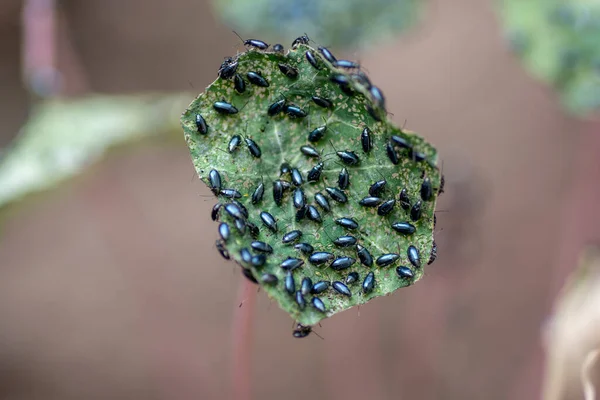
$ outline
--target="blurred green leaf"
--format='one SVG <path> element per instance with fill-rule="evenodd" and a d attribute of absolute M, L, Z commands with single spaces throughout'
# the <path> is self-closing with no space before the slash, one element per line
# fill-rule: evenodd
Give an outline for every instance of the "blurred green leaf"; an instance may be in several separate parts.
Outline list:
<path fill-rule="evenodd" d="M 600 1 L 594 0 L 501 0 L 500 8 L 508 39 L 513 49 L 522 59 L 529 70 L 537 77 L 551 84 L 560 93 L 561 101 L 568 110 L 579 115 L 586 115 L 600 108 Z"/>
<path fill-rule="evenodd" d="M 274 38 L 283 39 L 288 43 L 281 43 L 287 46 L 301 33 L 305 32 L 312 38 L 322 45 L 345 48 L 369 45 L 376 41 L 391 37 L 411 26 L 420 15 L 420 6 L 423 0 L 324 0 L 213 0 L 214 7 L 220 17 L 243 35 L 242 32 L 251 32 L 262 37 L 258 39 L 269 40 Z"/>
<path fill-rule="evenodd" d="M 179 111 L 189 100 L 189 95 L 178 94 L 166 95 L 96 96 L 81 99 L 63 100 L 51 100 L 38 104 L 32 112 L 30 118 L 10 147 L 6 149 L 0 161 L 0 207 L 28 193 L 49 188 L 61 181 L 73 176 L 92 163 L 98 160 L 109 147 L 128 142 L 144 137 L 172 131 L 178 124 Z"/>

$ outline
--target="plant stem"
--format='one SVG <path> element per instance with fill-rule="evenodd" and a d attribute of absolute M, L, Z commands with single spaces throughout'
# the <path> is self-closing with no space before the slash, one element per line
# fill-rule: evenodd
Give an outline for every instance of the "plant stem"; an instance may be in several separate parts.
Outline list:
<path fill-rule="evenodd" d="M 251 362 L 251 351 L 254 314 L 256 298 L 256 285 L 244 278 L 239 287 L 237 306 L 239 305 L 235 312 L 233 324 L 233 355 L 232 359 L 233 367 L 232 381 L 233 393 L 233 399 L 238 400 L 251 400 L 251 372 L 250 368 Z"/>

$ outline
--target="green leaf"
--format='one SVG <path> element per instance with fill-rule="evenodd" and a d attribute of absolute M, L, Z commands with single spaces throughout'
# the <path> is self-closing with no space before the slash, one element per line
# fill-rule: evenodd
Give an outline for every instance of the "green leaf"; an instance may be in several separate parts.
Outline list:
<path fill-rule="evenodd" d="M 225 253 L 251 272 L 270 297 L 302 325 L 312 325 L 331 315 L 414 283 L 423 276 L 423 268 L 430 258 L 433 245 L 434 212 L 440 180 L 436 150 L 414 133 L 403 131 L 389 121 L 381 103 L 374 101 L 364 78 L 337 70 L 315 50 L 305 45 L 301 45 L 285 54 L 251 50 L 236 57 L 237 73 L 246 81 L 246 90 L 241 94 L 235 91 L 233 79 L 218 79 L 188 107 L 182 117 L 182 125 L 195 167 L 201 179 L 210 187 L 209 174 L 212 169 L 218 171 L 222 181 L 221 189 L 236 189 L 242 196 L 238 199 L 248 210 L 248 220 L 261 230 L 255 240 L 248 229 L 243 233 L 236 228 L 236 219 L 221 207 L 217 218 L 229 226 L 231 234 L 227 241 L 216 241 Z M 331 287 L 317 296 L 325 303 L 328 312 L 322 313 L 311 306 L 312 295 L 305 295 L 307 305 L 303 310 L 283 287 L 287 273 L 280 265 L 288 257 L 302 259 L 303 265 L 292 272 L 298 291 L 304 276 L 313 281 L 345 282 L 350 272 L 357 272 L 360 280 L 348 285 L 352 297 L 341 295 Z M 294 230 L 302 231 L 302 237 L 297 241 L 309 243 L 317 251 L 357 259 L 350 268 L 339 271 L 332 270 L 329 262 L 323 265 L 314 265 L 291 244 L 282 243 L 283 235 Z M 292 198 L 295 190 L 290 174 L 279 172 L 284 162 L 300 171 L 304 181 L 300 186 L 308 203 L 319 211 L 322 223 L 305 218 L 298 221 Z M 374 260 L 383 254 L 398 253 L 400 258 L 387 267 L 361 265 L 355 246 L 339 249 L 332 242 L 343 235 L 352 235 L 369 251 Z M 387 217 L 378 215 L 377 209 L 360 206 L 358 201 L 369 195 L 370 184 L 385 179 L 387 184 L 380 197 L 384 200 L 396 200 L 395 206 Z M 432 181 L 433 193 L 430 201 L 422 201 L 422 217 L 415 222 L 399 203 L 400 191 L 406 188 L 412 205 L 421 200 L 420 190 L 425 178 Z M 274 250 L 264 266 L 256 267 L 242 260 L 240 250 L 251 249 L 252 240 L 267 242 Z M 346 192 L 348 203 L 338 204 L 327 194 L 326 187 L 337 187 L 339 174 L 343 167 L 349 172 L 350 184 Z M 285 100 L 286 105 L 296 106 L 307 113 L 307 117 L 293 117 L 284 112 L 271 116 L 268 112 L 270 106 L 278 100 Z M 398 166 L 391 163 L 386 151 L 386 145 L 392 135 L 397 135 L 415 150 L 394 147 L 400 159 Z M 274 201 L 273 183 L 276 179 L 290 182 L 291 189 L 285 190 L 281 206 Z M 408 221 L 416 227 L 416 233 L 406 237 L 392 229 L 392 223 Z M 353 95 L 349 95 L 329 79 L 335 72 L 348 79 Z M 352 151 L 360 159 L 357 165 L 345 165 L 335 151 Z M 406 251 L 412 244 L 419 250 L 422 267 L 411 266 Z M 229 115 L 216 112 L 214 102 L 227 101 L 240 112 Z M 277 233 L 272 233 L 261 220 L 260 214 L 265 210 L 277 220 Z M 361 142 L 361 133 L 366 126 L 371 130 L 372 150 L 365 154 Z M 248 72 L 260 72 L 270 86 L 260 87 L 249 82 L 247 76 Z M 369 271 L 375 274 L 375 286 L 373 292 L 365 293 L 360 287 Z M 316 182 L 307 182 L 308 172 L 320 162 L 324 165 L 320 179 Z M 347 229 L 333 222 L 340 218 L 352 218 L 360 225 L 357 230 Z M 323 193 L 329 200 L 331 209 L 328 213 L 315 203 L 315 193 Z M 327 127 L 324 137 L 314 144 L 308 141 L 309 133 L 322 126 Z M 321 153 L 320 158 L 309 157 L 301 152 L 300 147 L 311 144 Z M 252 195 L 261 182 L 266 187 L 262 201 L 252 205 Z M 298 78 L 290 78 L 280 71 L 278 64 L 285 64 L 298 70 Z M 413 279 L 401 279 L 396 272 L 397 266 L 407 266 L 414 275 Z M 321 108 L 311 99 L 312 95 L 328 99 L 334 104 L 331 108 Z M 260 159 L 252 155 L 245 139 L 252 139 L 261 149 Z M 207 134 L 200 133 L 196 121 L 197 115 L 203 116 L 208 128 Z M 321 69 L 315 69 L 305 58 L 305 51 L 312 51 Z M 236 134 L 242 138 L 240 146 L 229 153 L 228 144 Z M 270 284 L 260 281 L 265 273 L 277 275 L 278 283 Z M 219 204 L 226 204 L 231 201 L 225 196 L 218 195 Z M 383 122 L 377 122 L 371 114 L 379 115 Z M 368 106 L 376 109 L 372 114 L 367 111 Z"/>
<path fill-rule="evenodd" d="M 277 38 L 290 42 L 298 36 L 298 32 L 306 32 L 311 36 L 318 37 L 320 41 L 328 46 L 343 48 L 358 46 L 367 46 L 374 42 L 390 37 L 412 26 L 420 16 L 423 0 L 371 0 L 366 2 L 362 0 L 330 0 L 326 1 L 314 0 L 219 0 L 212 3 L 215 10 L 224 21 L 242 32 L 253 32 L 265 40 Z"/>
<path fill-rule="evenodd" d="M 549 83 L 559 92 L 562 103 L 569 111 L 579 115 L 586 115 L 600 109 L 600 47 L 599 43 L 600 33 L 600 3 L 595 0 L 532 0 L 528 1 L 516 0 L 503 0 L 500 4 L 500 9 L 509 41 L 513 49 L 521 58 L 527 67 L 536 77 Z"/>
<path fill-rule="evenodd" d="M 177 121 L 172 118 L 173 110 L 181 107 L 187 95 L 179 94 L 161 95 L 111 96 L 94 96 L 82 99 L 70 100 L 53 100 L 38 104 L 32 111 L 32 116 L 0 160 L 0 207 L 27 194 L 49 188 L 68 178 L 72 177 L 100 158 L 109 147 L 166 132 L 177 126 Z"/>

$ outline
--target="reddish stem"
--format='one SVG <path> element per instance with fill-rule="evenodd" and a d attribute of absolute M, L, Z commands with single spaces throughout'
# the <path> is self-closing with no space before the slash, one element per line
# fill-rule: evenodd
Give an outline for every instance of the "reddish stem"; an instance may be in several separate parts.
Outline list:
<path fill-rule="evenodd" d="M 59 95 L 69 95 L 85 93 L 89 91 L 89 87 L 84 68 L 69 35 L 68 22 L 55 0 L 26 0 L 23 7 L 22 18 L 23 35 L 22 48 L 22 74 L 26 84 L 33 93 L 42 97 L 51 97 Z"/>
<path fill-rule="evenodd" d="M 54 0 L 27 0 L 24 4 L 22 15 L 23 36 L 22 49 L 22 60 L 24 78 L 29 86 L 36 92 L 43 95 L 54 95 L 57 88 L 56 73 L 57 37 L 57 30 L 56 5 Z"/>
<path fill-rule="evenodd" d="M 256 296 L 256 286 L 245 278 L 239 288 L 237 305 L 239 305 L 235 312 L 233 327 L 233 355 L 232 359 L 233 367 L 232 385 L 233 389 L 233 399 L 238 400 L 251 400 L 251 355 L 253 334 L 253 325 Z"/>

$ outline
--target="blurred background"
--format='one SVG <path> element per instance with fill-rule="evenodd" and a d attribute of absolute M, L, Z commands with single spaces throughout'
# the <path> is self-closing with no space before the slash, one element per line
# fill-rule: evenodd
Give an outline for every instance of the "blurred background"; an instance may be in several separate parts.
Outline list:
<path fill-rule="evenodd" d="M 598 124 L 593 113 L 597 97 L 563 97 L 570 78 L 581 85 L 582 64 L 562 57 L 560 81 L 548 79 L 550 67 L 536 74 L 536 65 L 549 65 L 522 31 L 508 31 L 503 17 L 521 12 L 499 13 L 497 2 L 477 0 L 397 1 L 412 18 L 398 18 L 398 24 L 373 26 L 376 15 L 362 20 L 358 2 L 270 1 L 124 0 L 2 0 L 0 12 L 0 399 L 322 399 L 533 399 L 542 397 L 547 360 L 544 355 L 555 325 L 552 308 L 568 275 L 576 269 L 582 244 L 599 240 L 597 222 Z M 290 318 L 260 292 L 254 304 L 244 301 L 243 278 L 233 263 L 224 261 L 215 250 L 216 225 L 210 221 L 211 193 L 196 177 L 178 120 L 187 105 L 214 80 L 222 58 L 243 49 L 232 28 L 244 36 L 291 44 L 290 38 L 305 33 L 343 57 L 359 60 L 375 84 L 383 88 L 395 122 L 417 132 L 439 148 L 447 188 L 438 205 L 438 258 L 420 283 L 325 321 L 316 330 L 323 338 L 293 339 Z M 244 311 L 254 320 L 246 344 L 250 349 L 251 393 L 236 392 L 234 335 Z M 577 359 L 569 367 L 574 378 L 544 398 L 560 399 L 583 398 Z M 265 21 L 292 19 L 297 33 L 283 30 L 284 23 L 256 23 L 264 10 Z M 382 1 L 379 15 L 394 15 Z M 599 35 L 585 44 L 597 51 Z M 576 48 L 574 37 L 561 44 Z M 536 8 L 522 11 L 538 17 Z M 257 16 L 241 12 L 253 8 Z M 600 367 L 592 375 L 598 383 Z M 314 12 L 323 3 L 330 8 Z"/>

